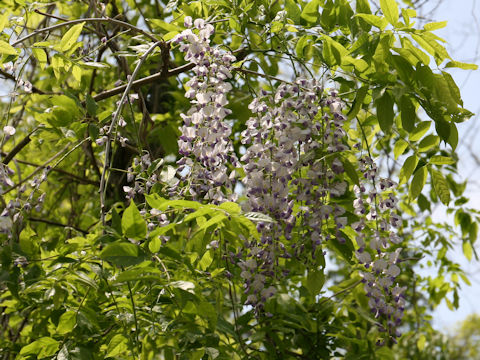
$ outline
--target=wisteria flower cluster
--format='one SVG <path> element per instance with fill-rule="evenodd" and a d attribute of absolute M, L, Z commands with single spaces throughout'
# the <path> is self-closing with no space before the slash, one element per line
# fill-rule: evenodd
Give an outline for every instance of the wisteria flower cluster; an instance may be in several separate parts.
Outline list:
<path fill-rule="evenodd" d="M 366 293 L 369 298 L 369 305 L 376 318 L 385 322 L 380 325 L 381 330 L 387 332 L 393 339 L 400 335 L 397 328 L 401 322 L 405 305 L 403 294 L 405 288 L 395 284 L 395 280 L 401 271 L 398 265 L 399 255 L 402 249 L 398 247 L 392 252 L 392 247 L 402 242 L 395 230 L 401 226 L 402 222 L 401 217 L 395 213 L 397 201 L 393 191 L 396 185 L 392 180 L 380 177 L 376 166 L 373 160 L 368 156 L 360 159 L 360 169 L 363 174 L 364 181 L 359 185 L 353 186 L 356 197 L 354 201 L 354 212 L 360 218 L 350 226 L 357 232 L 356 241 L 358 245 L 358 249 L 355 254 L 360 263 L 364 264 L 365 270 L 360 272 Z M 365 241 L 367 237 L 369 241 L 369 250 Z"/>
<path fill-rule="evenodd" d="M 232 131 L 225 119 L 231 112 L 227 107 L 227 94 L 232 90 L 232 86 L 228 81 L 232 76 L 232 63 L 236 60 L 234 56 L 217 48 L 210 46 L 210 38 L 214 33 L 214 27 L 201 19 L 197 19 L 192 23 L 191 17 L 186 17 L 185 26 L 189 28 L 175 37 L 173 41 L 180 45 L 180 49 L 185 55 L 185 59 L 195 64 L 193 71 L 195 75 L 184 85 L 189 89 L 185 95 L 191 102 L 191 107 L 186 114 L 181 114 L 184 124 L 181 129 L 182 134 L 179 141 L 179 152 L 183 157 L 177 162 L 181 170 L 185 169 L 184 177 L 189 179 L 188 185 L 185 189 L 192 198 L 209 200 L 216 204 L 236 198 L 233 190 L 234 168 L 240 167 L 230 139 Z"/>

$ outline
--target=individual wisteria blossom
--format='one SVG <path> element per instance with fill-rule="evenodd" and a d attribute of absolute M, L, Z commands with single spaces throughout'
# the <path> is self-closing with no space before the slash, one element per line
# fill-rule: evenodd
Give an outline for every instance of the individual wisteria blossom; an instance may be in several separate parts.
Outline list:
<path fill-rule="evenodd" d="M 13 127 L 9 125 L 8 125 L 3 128 L 4 134 L 4 135 L 7 139 L 12 136 L 16 133 L 16 129 Z"/>
<path fill-rule="evenodd" d="M 226 107 L 228 103 L 227 95 L 233 89 L 228 80 L 232 77 L 231 70 L 235 58 L 231 53 L 223 51 L 218 48 L 210 46 L 210 38 L 214 32 L 214 27 L 201 19 L 193 20 L 187 17 L 184 24 L 189 28 L 173 38 L 174 43 L 180 44 L 180 49 L 185 55 L 185 59 L 195 64 L 193 69 L 194 75 L 185 85 L 188 89 L 185 95 L 191 101 L 191 107 L 186 114 L 181 114 L 184 124 L 181 128 L 181 135 L 178 142 L 179 152 L 183 157 L 177 162 L 179 166 L 179 172 L 188 183 L 181 195 L 189 196 L 196 200 L 205 199 L 217 204 L 229 200 L 236 199 L 233 190 L 234 170 L 239 164 L 230 137 L 232 132 L 231 127 L 224 119 L 232 112 Z"/>

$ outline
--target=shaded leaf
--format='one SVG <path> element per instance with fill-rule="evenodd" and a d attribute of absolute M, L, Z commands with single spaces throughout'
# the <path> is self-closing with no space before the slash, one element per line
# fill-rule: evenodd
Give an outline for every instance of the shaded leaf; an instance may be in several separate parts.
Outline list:
<path fill-rule="evenodd" d="M 388 134 L 393 124 L 394 116 L 393 106 L 394 104 L 393 99 L 389 91 L 385 91 L 383 95 L 376 101 L 377 115 L 378 120 L 380 127 L 385 134 Z"/>
<path fill-rule="evenodd" d="M 117 356 L 122 354 L 128 350 L 128 340 L 124 335 L 120 334 L 115 334 L 117 335 L 113 336 L 108 345 L 107 349 L 107 353 L 104 357 L 117 357 Z"/>
<path fill-rule="evenodd" d="M 60 51 L 64 52 L 70 50 L 77 41 L 77 40 L 81 33 L 85 22 L 82 22 L 82 23 L 72 26 L 63 36 L 60 42 L 59 47 Z"/>
<path fill-rule="evenodd" d="M 135 201 L 130 201 L 130 205 L 126 208 L 122 216 L 122 231 L 125 236 L 132 239 L 141 240 L 145 239 L 147 232 L 147 227 L 146 222 L 141 215 L 134 202 Z"/>
<path fill-rule="evenodd" d="M 23 347 L 20 351 L 20 355 L 26 356 L 29 355 L 36 355 L 38 359 L 46 358 L 55 354 L 60 346 L 59 342 L 50 337 L 43 337 Z"/>
<path fill-rule="evenodd" d="M 446 180 L 441 172 L 435 169 L 431 168 L 430 170 L 432 182 L 432 184 L 438 197 L 440 200 L 444 205 L 448 205 L 450 201 L 450 192 L 448 184 Z"/>
<path fill-rule="evenodd" d="M 420 194 L 426 182 L 428 173 L 427 169 L 424 165 L 416 171 L 410 186 L 410 191 L 409 195 L 412 200 L 416 199 Z"/>
<path fill-rule="evenodd" d="M 0 40 L 0 54 L 9 55 L 17 55 L 17 52 L 14 47 L 13 47 L 8 43 L 2 40 Z"/>

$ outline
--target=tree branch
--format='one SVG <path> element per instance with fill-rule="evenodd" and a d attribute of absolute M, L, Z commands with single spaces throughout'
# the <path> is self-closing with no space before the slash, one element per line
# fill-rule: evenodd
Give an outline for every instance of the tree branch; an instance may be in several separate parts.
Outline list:
<path fill-rule="evenodd" d="M 7 79 L 16 82 L 18 81 L 15 77 L 14 75 L 8 73 L 1 69 L 0 70 L 0 75 L 4 76 Z M 35 93 L 42 95 L 46 95 L 47 93 L 41 90 L 34 86 L 32 86 L 32 92 Z"/>
<path fill-rule="evenodd" d="M 169 70 L 166 74 L 162 71 L 158 72 L 154 74 L 135 81 L 130 85 L 134 89 L 157 81 L 166 78 L 177 75 L 192 69 L 195 65 L 193 63 L 189 63 L 176 68 Z M 126 84 L 104 91 L 92 97 L 97 102 L 108 98 L 121 93 L 127 88 L 128 84 Z"/>
<path fill-rule="evenodd" d="M 135 89 L 135 88 L 149 84 L 157 81 L 163 79 L 183 73 L 192 69 L 196 65 L 192 63 L 188 63 L 178 67 L 171 69 L 167 71 L 165 68 L 158 72 L 149 76 L 137 80 L 132 83 L 131 87 Z M 126 84 L 104 91 L 92 97 L 97 102 L 108 98 L 121 93 L 125 90 L 128 84 Z M 237 60 L 243 60 L 248 54 L 247 49 L 239 49 L 233 53 L 237 53 Z M 162 54 L 164 51 L 164 46 L 168 49 L 168 41 L 162 45 Z M 265 76 L 262 74 L 258 73 L 255 75 L 259 75 Z"/>
<path fill-rule="evenodd" d="M 29 217 L 28 219 L 31 221 L 35 222 L 39 222 L 54 226 L 66 228 L 70 228 L 82 233 L 82 234 L 86 235 L 89 232 L 85 230 L 80 228 L 73 225 L 70 225 L 64 224 L 50 220 L 41 218 Z"/>
<path fill-rule="evenodd" d="M 56 172 L 64 175 L 71 178 L 72 179 L 77 181 L 82 184 L 87 184 L 97 186 L 99 185 L 99 182 L 85 178 L 83 178 L 77 175 L 73 174 L 61 169 L 53 168 L 49 170 L 55 172 Z M 34 163 L 28 161 L 16 159 L 15 161 L 18 162 L 18 163 L 43 169 L 47 167 L 47 165 L 43 165 Z M 9 156 L 5 153 L 3 152 L 1 153 L 0 154 L 3 156 Z"/>
<path fill-rule="evenodd" d="M 42 29 L 38 29 L 27 35 L 13 42 L 11 45 L 15 46 L 27 40 L 32 37 L 44 32 L 55 30 L 59 28 L 84 22 L 93 22 L 91 23 L 99 22 L 103 22 L 115 24 L 132 30 L 147 37 L 151 40 L 157 43 L 161 43 L 162 41 L 158 39 L 153 35 L 148 33 L 141 29 L 129 23 L 106 17 L 108 18 L 91 18 L 77 19 L 68 21 L 58 24 L 53 25 Z"/>
<path fill-rule="evenodd" d="M 41 126 L 41 125 L 35 128 L 12 149 L 5 157 L 3 161 L 3 164 L 7 165 L 15 156 L 17 154 L 26 146 L 30 143 L 31 139 L 30 140 L 30 136 L 38 130 Z"/>

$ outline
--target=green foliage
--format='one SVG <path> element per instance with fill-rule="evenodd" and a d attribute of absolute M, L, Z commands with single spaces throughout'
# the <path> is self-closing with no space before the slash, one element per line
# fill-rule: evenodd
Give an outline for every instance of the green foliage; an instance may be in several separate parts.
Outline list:
<path fill-rule="evenodd" d="M 414 26 L 415 10 L 402 7 L 394 0 L 380 0 L 380 10 L 373 13 L 369 1 L 323 0 L 301 1 L 244 0 L 240 2 L 220 1 L 70 1 L 42 2 L 7 0 L 0 2 L 0 75 L 14 95 L 0 102 L 3 126 L 13 126 L 17 132 L 9 138 L 2 132 L 1 160 L 15 171 L 12 184 L 2 184 L 2 210 L 14 208 L 18 217 L 0 216 L 0 356 L 4 359 L 265 359 L 455 359 L 476 358 L 473 319 L 448 343 L 430 326 L 430 311 L 444 300 L 451 308 L 458 307 L 458 288 L 470 282 L 452 256 L 452 247 L 461 243 L 467 260 L 475 259 L 479 212 L 466 206 L 465 185 L 456 181 L 458 125 L 474 115 L 464 108 L 459 91 L 448 68 L 476 69 L 476 65 L 454 61 L 434 31 L 445 26 L 445 21 L 426 24 L 422 30 Z M 400 234 L 404 262 L 398 283 L 407 286 L 404 334 L 396 345 L 389 341 L 379 348 L 377 322 L 369 310 L 354 253 L 358 250 L 351 224 L 359 219 L 353 208 L 353 188 L 363 176 L 356 170 L 353 150 L 340 155 L 348 191 L 331 202 L 347 208 L 348 226 L 335 234 L 333 217 L 324 221 L 332 237 L 309 258 L 277 260 L 291 272 L 274 280 L 279 292 L 265 302 L 265 316 L 258 316 L 247 306 L 241 269 L 232 262 L 245 242 L 260 238 L 257 223 L 274 221 L 265 214 L 243 211 L 240 181 L 240 201 L 215 204 L 174 197 L 168 190 L 178 179 L 177 168 L 179 127 L 189 104 L 184 96 L 191 67 L 171 39 L 185 29 L 183 21 L 186 15 L 206 19 L 215 26 L 214 43 L 232 51 L 237 58 L 229 103 L 235 150 L 241 156 L 245 149 L 238 138 L 251 114 L 246 105 L 263 89 L 270 91 L 294 74 L 320 79 L 339 92 L 346 104 L 344 129 L 349 135 L 348 148 L 381 159 L 395 158 L 396 162 L 382 162 L 380 172 L 390 174 L 399 184 L 400 209 L 403 223 Z M 430 211 L 441 202 L 454 217 L 455 225 L 433 222 Z M 125 189 L 154 175 L 159 179 L 134 198 L 125 200 Z M 152 228 L 150 222 L 165 213 L 171 222 Z M 326 153 L 311 152 L 312 163 L 331 160 Z M 127 84 L 133 86 L 122 107 L 117 103 Z M 302 244 L 304 232 L 296 231 L 288 244 Z M 421 267 L 430 268 L 435 275 L 421 276 L 413 271 Z M 123 121 L 109 128 L 117 110 Z M 153 162 L 147 165 L 139 159 L 148 153 Z M 160 45 L 144 56 L 157 41 Z M 133 173 L 141 177 L 126 181 Z M 38 176 L 38 185 L 29 185 Z M 467 342 L 467 351 L 458 345 Z M 139 64 L 135 79 L 130 78 Z M 296 209 L 304 204 L 298 199 Z"/>

